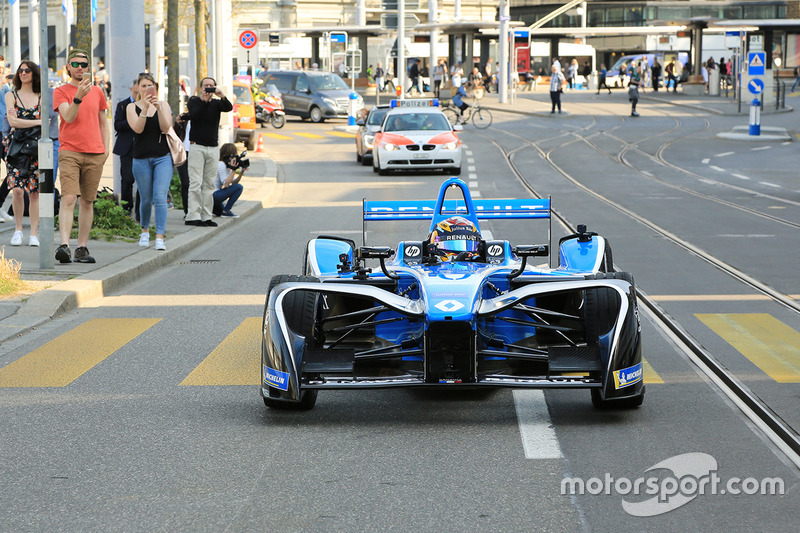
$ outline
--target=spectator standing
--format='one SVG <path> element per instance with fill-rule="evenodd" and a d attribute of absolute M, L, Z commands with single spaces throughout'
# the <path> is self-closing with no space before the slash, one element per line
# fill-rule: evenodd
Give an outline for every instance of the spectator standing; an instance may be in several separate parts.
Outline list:
<path fill-rule="evenodd" d="M 561 64 L 559 59 L 557 56 L 552 59 L 552 61 L 551 66 L 555 66 L 557 70 L 557 72 L 561 72 L 562 70 Z"/>
<path fill-rule="evenodd" d="M 609 94 L 611 94 L 611 90 L 606 83 L 607 71 L 605 64 L 601 64 L 601 69 L 599 77 L 599 82 L 597 92 L 598 95 L 604 86 L 608 91 Z"/>
<path fill-rule="evenodd" d="M 678 81 L 675 70 L 676 70 L 675 63 L 674 59 L 665 67 L 665 72 L 667 76 L 666 87 L 667 92 L 669 92 L 669 87 L 671 82 L 673 85 L 673 92 L 677 93 L 677 87 Z"/>
<path fill-rule="evenodd" d="M 164 239 L 167 215 L 167 197 L 173 172 L 173 163 L 168 144 L 164 135 L 172 125 L 172 114 L 167 102 L 158 100 L 156 83 L 152 75 L 145 73 L 137 78 L 138 94 L 134 103 L 129 103 L 126 111 L 127 121 L 136 137 L 133 149 L 133 172 L 140 199 L 139 213 L 142 230 L 138 245 L 146 248 L 149 244 L 149 231 L 151 212 L 155 206 L 156 243 L 155 250 L 166 250 Z"/>
<path fill-rule="evenodd" d="M 0 54 L 0 130 L 2 134 L 0 138 L 0 142 L 5 142 L 10 130 L 10 126 L 6 114 L 5 96 L 10 90 L 10 85 L 5 82 L 5 64 L 4 57 Z M 6 200 L 10 191 L 7 180 L 2 180 L 2 184 L 0 184 L 0 223 L 15 220 L 8 213 L 6 209 L 1 209 Z M 2 159 L 5 159 L 5 150 L 2 154 Z"/>
<path fill-rule="evenodd" d="M 134 79 L 130 88 L 131 96 L 120 100 L 116 106 L 114 116 L 114 126 L 116 138 L 112 152 L 119 157 L 120 163 L 121 190 L 120 198 L 123 203 L 123 209 L 130 213 L 134 209 L 133 196 L 133 189 L 134 179 L 132 166 L 133 162 L 133 146 L 135 139 L 135 135 L 127 120 L 127 111 L 128 105 L 135 102 L 138 94 L 138 84 Z M 138 205 L 135 211 L 135 219 L 139 221 Z"/>
<path fill-rule="evenodd" d="M 188 206 L 185 225 L 217 227 L 216 221 L 211 220 L 213 205 L 213 190 L 219 154 L 218 149 L 218 132 L 221 113 L 231 111 L 233 107 L 231 103 L 216 85 L 216 81 L 210 77 L 205 77 L 200 84 L 200 95 L 191 97 L 187 104 L 191 128 L 189 132 L 191 147 L 188 157 L 189 183 Z"/>
<path fill-rule="evenodd" d="M 492 58 L 489 58 L 484 67 L 485 76 L 483 80 L 483 84 L 485 89 L 487 93 L 491 92 L 490 89 L 492 82 L 493 69 Z"/>
<path fill-rule="evenodd" d="M 59 135 L 60 148 L 59 155 L 61 198 L 59 217 L 59 229 L 62 243 L 56 250 L 55 258 L 62 263 L 71 263 L 69 244 L 75 205 L 80 194 L 79 211 L 78 246 L 74 253 L 74 261 L 84 263 L 94 263 L 95 259 L 90 255 L 87 245 L 90 231 L 93 221 L 93 205 L 102 173 L 103 166 L 109 154 L 109 134 L 106 116 L 107 102 L 101 88 L 92 86 L 89 57 L 86 51 L 75 48 L 69 52 L 65 69 L 70 77 L 69 82 L 55 89 L 53 97 L 53 106 L 61 116 Z"/>
<path fill-rule="evenodd" d="M 439 97 L 439 91 L 441 86 L 445 80 L 447 69 L 444 60 L 440 59 L 433 69 L 434 96 Z"/>
<path fill-rule="evenodd" d="M 555 112 L 557 106 L 558 112 L 562 113 L 561 104 L 561 96 L 566 80 L 563 73 L 553 64 L 551 67 L 550 94 L 552 106 L 551 114 Z"/>
<path fill-rule="evenodd" d="M 634 72 L 629 83 L 628 90 L 629 101 L 630 101 L 632 106 L 631 111 L 631 117 L 638 117 L 639 115 L 636 109 L 638 103 L 639 97 L 639 88 L 641 84 L 641 77 L 638 72 Z"/>
<path fill-rule="evenodd" d="M 654 58 L 654 62 L 651 68 L 651 76 L 652 84 L 654 92 L 657 92 L 659 88 L 662 71 L 662 67 L 657 58 Z"/>
<path fill-rule="evenodd" d="M 463 80 L 464 74 L 461 61 L 459 61 L 452 67 L 450 75 L 453 87 L 458 87 L 462 84 Z"/>
<path fill-rule="evenodd" d="M 380 61 L 376 64 L 375 75 L 376 90 L 379 92 L 383 92 L 385 83 L 385 72 Z"/>
<path fill-rule="evenodd" d="M 468 75 L 467 80 L 474 88 L 481 87 L 483 86 L 483 77 L 479 71 L 478 67 L 473 67 L 472 72 Z"/>
<path fill-rule="evenodd" d="M 418 58 L 412 65 L 409 71 L 409 79 L 411 80 L 411 84 L 406 94 L 410 94 L 412 90 L 416 88 L 419 93 L 419 85 L 420 69 L 421 62 Z"/>
<path fill-rule="evenodd" d="M 573 90 L 576 86 L 576 83 L 579 69 L 579 65 L 577 59 L 573 58 L 567 70 L 567 79 L 569 84 L 569 88 Z"/>
<path fill-rule="evenodd" d="M 13 129 L 11 137 L 19 133 L 31 139 L 38 139 L 41 135 L 41 97 L 40 92 L 41 82 L 39 68 L 33 61 L 23 60 L 13 78 L 13 90 L 4 96 L 9 124 Z M 7 179 L 13 195 L 12 201 L 16 226 L 10 244 L 14 246 L 22 245 L 23 235 L 22 227 L 25 208 L 25 192 L 29 197 L 29 211 L 30 227 L 29 246 L 39 246 L 38 234 L 39 214 L 39 188 L 38 155 L 21 155 L 13 158 L 9 156 L 7 160 Z"/>
<path fill-rule="evenodd" d="M 796 87 L 800 82 L 800 65 L 799 65 L 794 68 L 794 71 L 795 79 L 790 91 L 790 92 L 794 92 L 794 91 Z"/>
<path fill-rule="evenodd" d="M 188 113 L 182 113 L 175 119 L 174 129 L 176 133 L 182 141 L 187 153 L 187 160 L 181 165 L 176 168 L 181 184 L 181 196 L 185 219 L 188 212 L 188 194 L 189 184 L 188 161 L 188 156 L 191 146 L 189 139 L 189 134 L 191 127 Z"/>
<path fill-rule="evenodd" d="M 226 143 L 221 146 L 216 179 L 215 180 L 214 203 L 215 211 L 221 212 L 220 216 L 230 218 L 239 218 L 232 211 L 232 207 L 241 195 L 243 191 L 243 186 L 239 183 L 245 170 L 239 164 L 239 159 L 238 152 L 235 145 L 231 143 Z"/>

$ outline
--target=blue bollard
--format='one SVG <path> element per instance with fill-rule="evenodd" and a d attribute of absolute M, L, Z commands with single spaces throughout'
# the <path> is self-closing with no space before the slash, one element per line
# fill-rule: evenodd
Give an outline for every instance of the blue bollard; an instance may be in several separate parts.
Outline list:
<path fill-rule="evenodd" d="M 761 108 L 760 106 L 761 104 L 758 98 L 754 98 L 751 103 L 750 111 L 749 128 L 749 135 L 754 136 L 760 135 L 760 130 L 761 126 L 760 122 Z"/>
<path fill-rule="evenodd" d="M 356 126 L 356 115 L 355 117 L 356 112 L 355 110 L 356 102 L 358 98 L 358 94 L 355 92 L 351 92 L 349 96 L 348 117 L 348 126 Z"/>

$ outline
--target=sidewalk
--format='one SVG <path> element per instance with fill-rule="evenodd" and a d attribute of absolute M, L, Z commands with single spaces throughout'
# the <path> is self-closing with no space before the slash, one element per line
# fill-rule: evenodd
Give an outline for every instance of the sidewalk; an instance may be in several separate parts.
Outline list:
<path fill-rule="evenodd" d="M 23 229 L 24 237 L 22 246 L 12 246 L 8 244 L 14 231 L 14 222 L 0 223 L 0 243 L 3 247 L 6 259 L 13 259 L 21 263 L 20 277 L 33 286 L 35 292 L 0 301 L 0 342 L 21 334 L 52 318 L 120 288 L 176 260 L 218 233 L 230 228 L 259 211 L 267 204 L 276 188 L 277 165 L 263 153 L 250 154 L 251 168 L 241 181 L 245 189 L 234 210 L 241 218 L 235 219 L 215 217 L 218 227 L 197 227 L 184 225 L 183 209 L 169 209 L 167 217 L 166 243 L 167 251 L 155 251 L 153 241 L 148 248 L 140 248 L 137 242 L 90 240 L 88 247 L 97 264 L 68 263 L 63 265 L 55 260 L 53 269 L 39 270 L 39 248 L 27 246 L 29 231 L 28 218 L 24 219 Z M 111 156 L 105 165 L 100 187 L 113 186 L 113 165 Z M 50 253 L 54 254 L 57 242 L 52 244 Z M 59 240 L 57 227 L 53 239 Z M 75 250 L 74 238 L 70 247 Z"/>
<path fill-rule="evenodd" d="M 694 96 L 686 95 L 680 90 L 676 93 L 662 89 L 657 92 L 647 88 L 645 93 L 640 91 L 640 105 L 645 106 L 647 102 L 656 102 L 695 109 L 718 115 L 749 116 L 751 95 L 749 99 L 743 96 L 740 112 L 738 101 L 732 97 L 716 96 Z M 534 90 L 517 91 L 515 99 L 510 95 L 506 104 L 499 104 L 497 92 L 488 93 L 480 100 L 481 106 L 500 111 L 524 114 L 549 115 L 551 106 L 548 86 L 540 85 Z M 603 101 L 629 105 L 626 89 L 614 88 L 610 96 L 605 88 L 599 95 L 594 91 L 576 89 L 565 92 L 562 96 L 562 104 L 565 114 L 569 115 L 569 102 L 591 103 L 596 101 L 594 97 Z M 762 115 L 779 114 L 794 111 L 789 102 L 795 98 L 788 95 L 786 109 L 776 109 L 774 99 L 767 101 L 762 108 Z M 380 98 L 381 103 L 388 103 L 395 95 L 388 93 L 381 93 Z M 371 106 L 375 104 L 375 95 L 364 95 L 366 105 Z M 424 95 L 431 98 L 431 92 Z"/>

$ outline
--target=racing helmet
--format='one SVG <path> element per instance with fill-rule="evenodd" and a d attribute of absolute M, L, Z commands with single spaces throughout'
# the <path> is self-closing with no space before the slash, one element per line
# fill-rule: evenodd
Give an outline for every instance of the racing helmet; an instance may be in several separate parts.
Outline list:
<path fill-rule="evenodd" d="M 462 252 L 469 252 L 478 253 L 479 248 L 481 241 L 481 236 L 475 224 L 468 219 L 460 216 L 454 216 L 441 221 L 436 226 L 432 232 L 430 238 L 430 242 L 435 245 L 437 251 L 437 255 L 442 256 L 444 261 L 449 261 Z"/>

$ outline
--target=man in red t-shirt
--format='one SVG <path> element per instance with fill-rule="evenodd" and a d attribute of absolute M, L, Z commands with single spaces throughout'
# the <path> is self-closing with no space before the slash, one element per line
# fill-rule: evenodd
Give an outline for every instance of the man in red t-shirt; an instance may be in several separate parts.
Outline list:
<path fill-rule="evenodd" d="M 55 89 L 53 96 L 53 106 L 61 116 L 59 135 L 59 177 L 61 188 L 61 199 L 59 217 L 59 227 L 62 244 L 56 249 L 55 258 L 62 263 L 71 263 L 69 244 L 74 210 L 78 196 L 80 196 L 78 244 L 73 257 L 76 262 L 95 263 L 95 259 L 89 254 L 87 246 L 90 231 L 93 221 L 93 205 L 102 174 L 103 166 L 110 152 L 109 147 L 108 123 L 106 117 L 107 103 L 102 89 L 93 85 L 88 52 L 75 48 L 68 53 L 66 69 L 70 76 L 69 82 Z"/>

